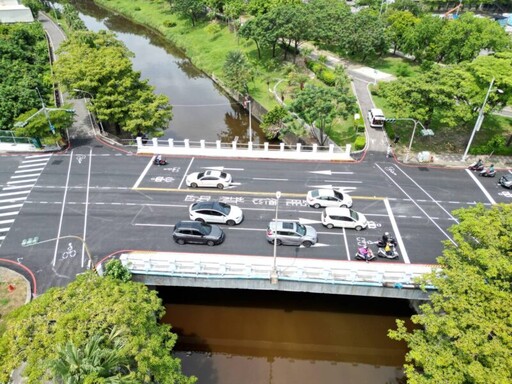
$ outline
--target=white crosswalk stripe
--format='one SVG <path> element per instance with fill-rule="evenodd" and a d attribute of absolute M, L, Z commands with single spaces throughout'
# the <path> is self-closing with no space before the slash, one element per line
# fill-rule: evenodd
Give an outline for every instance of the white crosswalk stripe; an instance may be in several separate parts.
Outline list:
<path fill-rule="evenodd" d="M 7 236 L 9 231 L 14 223 L 32 189 L 36 184 L 41 173 L 45 168 L 52 155 L 50 154 L 36 155 L 26 156 L 4 187 L 0 189 L 0 247 Z"/>

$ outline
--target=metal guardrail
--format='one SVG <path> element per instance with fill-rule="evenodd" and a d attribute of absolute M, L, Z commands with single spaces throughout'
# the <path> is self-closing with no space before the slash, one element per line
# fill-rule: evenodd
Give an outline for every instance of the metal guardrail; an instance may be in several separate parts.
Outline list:
<path fill-rule="evenodd" d="M 142 252 L 123 253 L 120 257 L 122 264 L 134 274 L 176 277 L 190 277 L 204 279 L 230 279 L 269 280 L 273 269 L 272 258 L 256 256 L 184 253 Z M 297 282 L 310 282 L 326 284 L 361 285 L 379 287 L 390 287 L 420 289 L 415 279 L 422 275 L 432 271 L 433 266 L 425 265 L 378 263 L 367 263 L 361 262 L 309 259 L 302 259 L 279 257 L 277 263 L 278 279 Z"/>

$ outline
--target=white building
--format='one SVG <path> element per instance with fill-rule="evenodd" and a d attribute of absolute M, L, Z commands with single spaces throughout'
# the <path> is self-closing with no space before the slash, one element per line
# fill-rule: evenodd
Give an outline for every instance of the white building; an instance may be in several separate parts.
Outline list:
<path fill-rule="evenodd" d="M 29 8 L 23 5 L 19 4 L 17 0 L 0 0 L 0 23 L 34 22 L 34 19 L 31 12 Z"/>

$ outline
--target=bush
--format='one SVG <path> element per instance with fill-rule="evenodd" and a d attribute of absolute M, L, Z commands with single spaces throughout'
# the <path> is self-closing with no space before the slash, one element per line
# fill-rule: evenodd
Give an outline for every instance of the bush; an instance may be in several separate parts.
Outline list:
<path fill-rule="evenodd" d="M 221 30 L 221 28 L 217 22 L 211 22 L 213 23 L 209 23 L 207 27 L 205 29 L 208 34 L 214 35 L 218 34 Z"/>
<path fill-rule="evenodd" d="M 364 149 L 364 148 L 366 144 L 366 137 L 364 136 L 358 136 L 355 141 L 354 144 L 354 149 L 357 151 Z"/>
<path fill-rule="evenodd" d="M 133 9 L 136 11 L 140 11 L 142 9 L 138 6 L 137 6 Z"/>
<path fill-rule="evenodd" d="M 334 86 L 336 80 L 336 76 L 334 72 L 328 69 L 326 69 L 319 73 L 318 78 L 322 81 L 327 85 L 330 86 Z"/>
<path fill-rule="evenodd" d="M 410 66 L 404 63 L 400 63 L 402 64 L 397 65 L 396 69 L 396 73 L 398 77 L 408 77 L 410 76 L 412 72 Z"/>
<path fill-rule="evenodd" d="M 177 23 L 173 21 L 167 20 L 165 21 L 164 21 L 163 25 L 168 28 L 171 28 L 176 27 Z"/>

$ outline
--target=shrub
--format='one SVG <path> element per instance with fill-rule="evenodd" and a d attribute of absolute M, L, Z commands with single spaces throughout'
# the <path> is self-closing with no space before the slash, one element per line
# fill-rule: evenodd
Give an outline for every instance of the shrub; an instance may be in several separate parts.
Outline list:
<path fill-rule="evenodd" d="M 354 144 L 354 149 L 357 151 L 364 149 L 364 148 L 366 144 L 366 137 L 364 136 L 358 136 L 355 141 Z"/>
<path fill-rule="evenodd" d="M 406 77 L 410 76 L 412 72 L 410 68 L 407 64 L 402 63 L 398 65 L 397 64 L 396 70 L 397 76 L 400 77 Z"/>
<path fill-rule="evenodd" d="M 142 9 L 138 6 L 137 6 L 133 9 L 136 11 L 140 11 Z"/>
<path fill-rule="evenodd" d="M 327 85 L 332 86 L 334 86 L 336 80 L 336 76 L 334 72 L 328 69 L 325 69 L 319 73 L 318 78 L 322 81 Z"/>
<path fill-rule="evenodd" d="M 318 76 L 318 75 L 325 67 L 325 66 L 317 62 L 315 62 L 310 69 Z"/>
<path fill-rule="evenodd" d="M 213 23 L 209 23 L 207 27 L 205 29 L 208 34 L 215 35 L 221 31 L 221 28 L 217 22 L 211 22 Z"/>
<path fill-rule="evenodd" d="M 168 28 L 171 28 L 176 27 L 177 23 L 173 21 L 167 20 L 165 21 L 164 21 L 163 25 Z"/>

